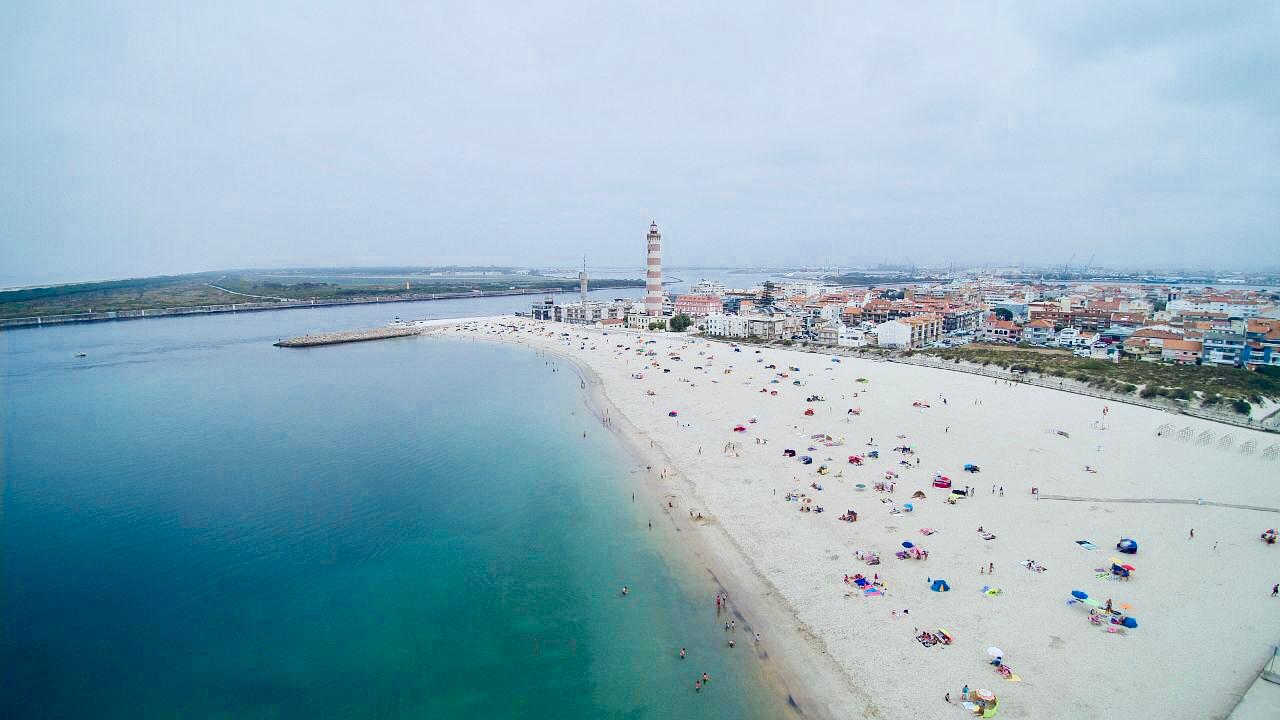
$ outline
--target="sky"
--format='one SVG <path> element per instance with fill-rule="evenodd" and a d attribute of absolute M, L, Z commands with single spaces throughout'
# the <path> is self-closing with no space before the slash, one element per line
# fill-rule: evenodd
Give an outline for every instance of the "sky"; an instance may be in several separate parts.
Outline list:
<path fill-rule="evenodd" d="M 1280 3 L 1168 1 L 1036 3 L 589 2 L 101 3 L 14 0 L 0 4 L 0 283 L 49 282 L 253 267 L 473 264 L 556 265 L 643 266 L 647 225 L 660 224 L 667 264 L 727 266 L 981 263 L 1251 270 L 1280 264 Z"/>

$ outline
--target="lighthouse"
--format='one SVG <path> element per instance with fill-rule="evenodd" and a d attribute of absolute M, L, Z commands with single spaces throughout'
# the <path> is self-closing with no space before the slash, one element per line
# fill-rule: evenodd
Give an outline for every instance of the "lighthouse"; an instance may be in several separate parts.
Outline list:
<path fill-rule="evenodd" d="M 645 308 L 646 314 L 652 317 L 657 317 L 662 315 L 663 301 L 661 259 L 661 237 L 655 222 L 651 222 L 647 236 L 647 262 Z"/>

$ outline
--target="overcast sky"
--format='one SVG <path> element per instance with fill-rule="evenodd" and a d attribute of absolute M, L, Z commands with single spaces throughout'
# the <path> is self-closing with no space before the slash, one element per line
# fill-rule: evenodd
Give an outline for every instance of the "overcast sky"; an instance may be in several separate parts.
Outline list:
<path fill-rule="evenodd" d="M 570 264 L 586 253 L 592 265 L 643 265 L 645 231 L 652 218 L 662 229 L 672 264 L 1054 263 L 1161 266 L 1276 267 L 1280 254 L 1280 2 L 1061 2 L 1035 9 L 1030 3 L 727 3 L 591 2 L 427 3 L 72 3 L 0 2 L 0 282 L 87 279 L 226 268 L 353 264 Z"/>

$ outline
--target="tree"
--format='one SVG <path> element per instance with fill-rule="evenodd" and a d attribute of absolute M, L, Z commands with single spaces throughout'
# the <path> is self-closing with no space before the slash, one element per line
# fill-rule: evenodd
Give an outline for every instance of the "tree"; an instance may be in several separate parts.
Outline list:
<path fill-rule="evenodd" d="M 679 332 L 683 332 L 693 324 L 692 320 L 687 314 L 681 313 L 672 317 L 670 324 L 671 331 Z"/>
<path fill-rule="evenodd" d="M 664 322 L 655 320 L 650 322 L 648 328 L 650 330 L 663 330 L 667 327 Z"/>
<path fill-rule="evenodd" d="M 1013 318 L 1013 313 L 1007 308 L 1000 307 L 995 309 L 994 312 L 998 319 L 1006 321 L 1011 321 Z"/>

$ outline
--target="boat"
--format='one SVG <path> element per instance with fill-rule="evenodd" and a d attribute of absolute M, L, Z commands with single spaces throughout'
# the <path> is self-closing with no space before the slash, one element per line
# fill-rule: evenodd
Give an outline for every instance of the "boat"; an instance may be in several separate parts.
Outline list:
<path fill-rule="evenodd" d="M 75 357 L 80 358 L 87 357 L 87 353 L 83 352 L 77 352 Z"/>

